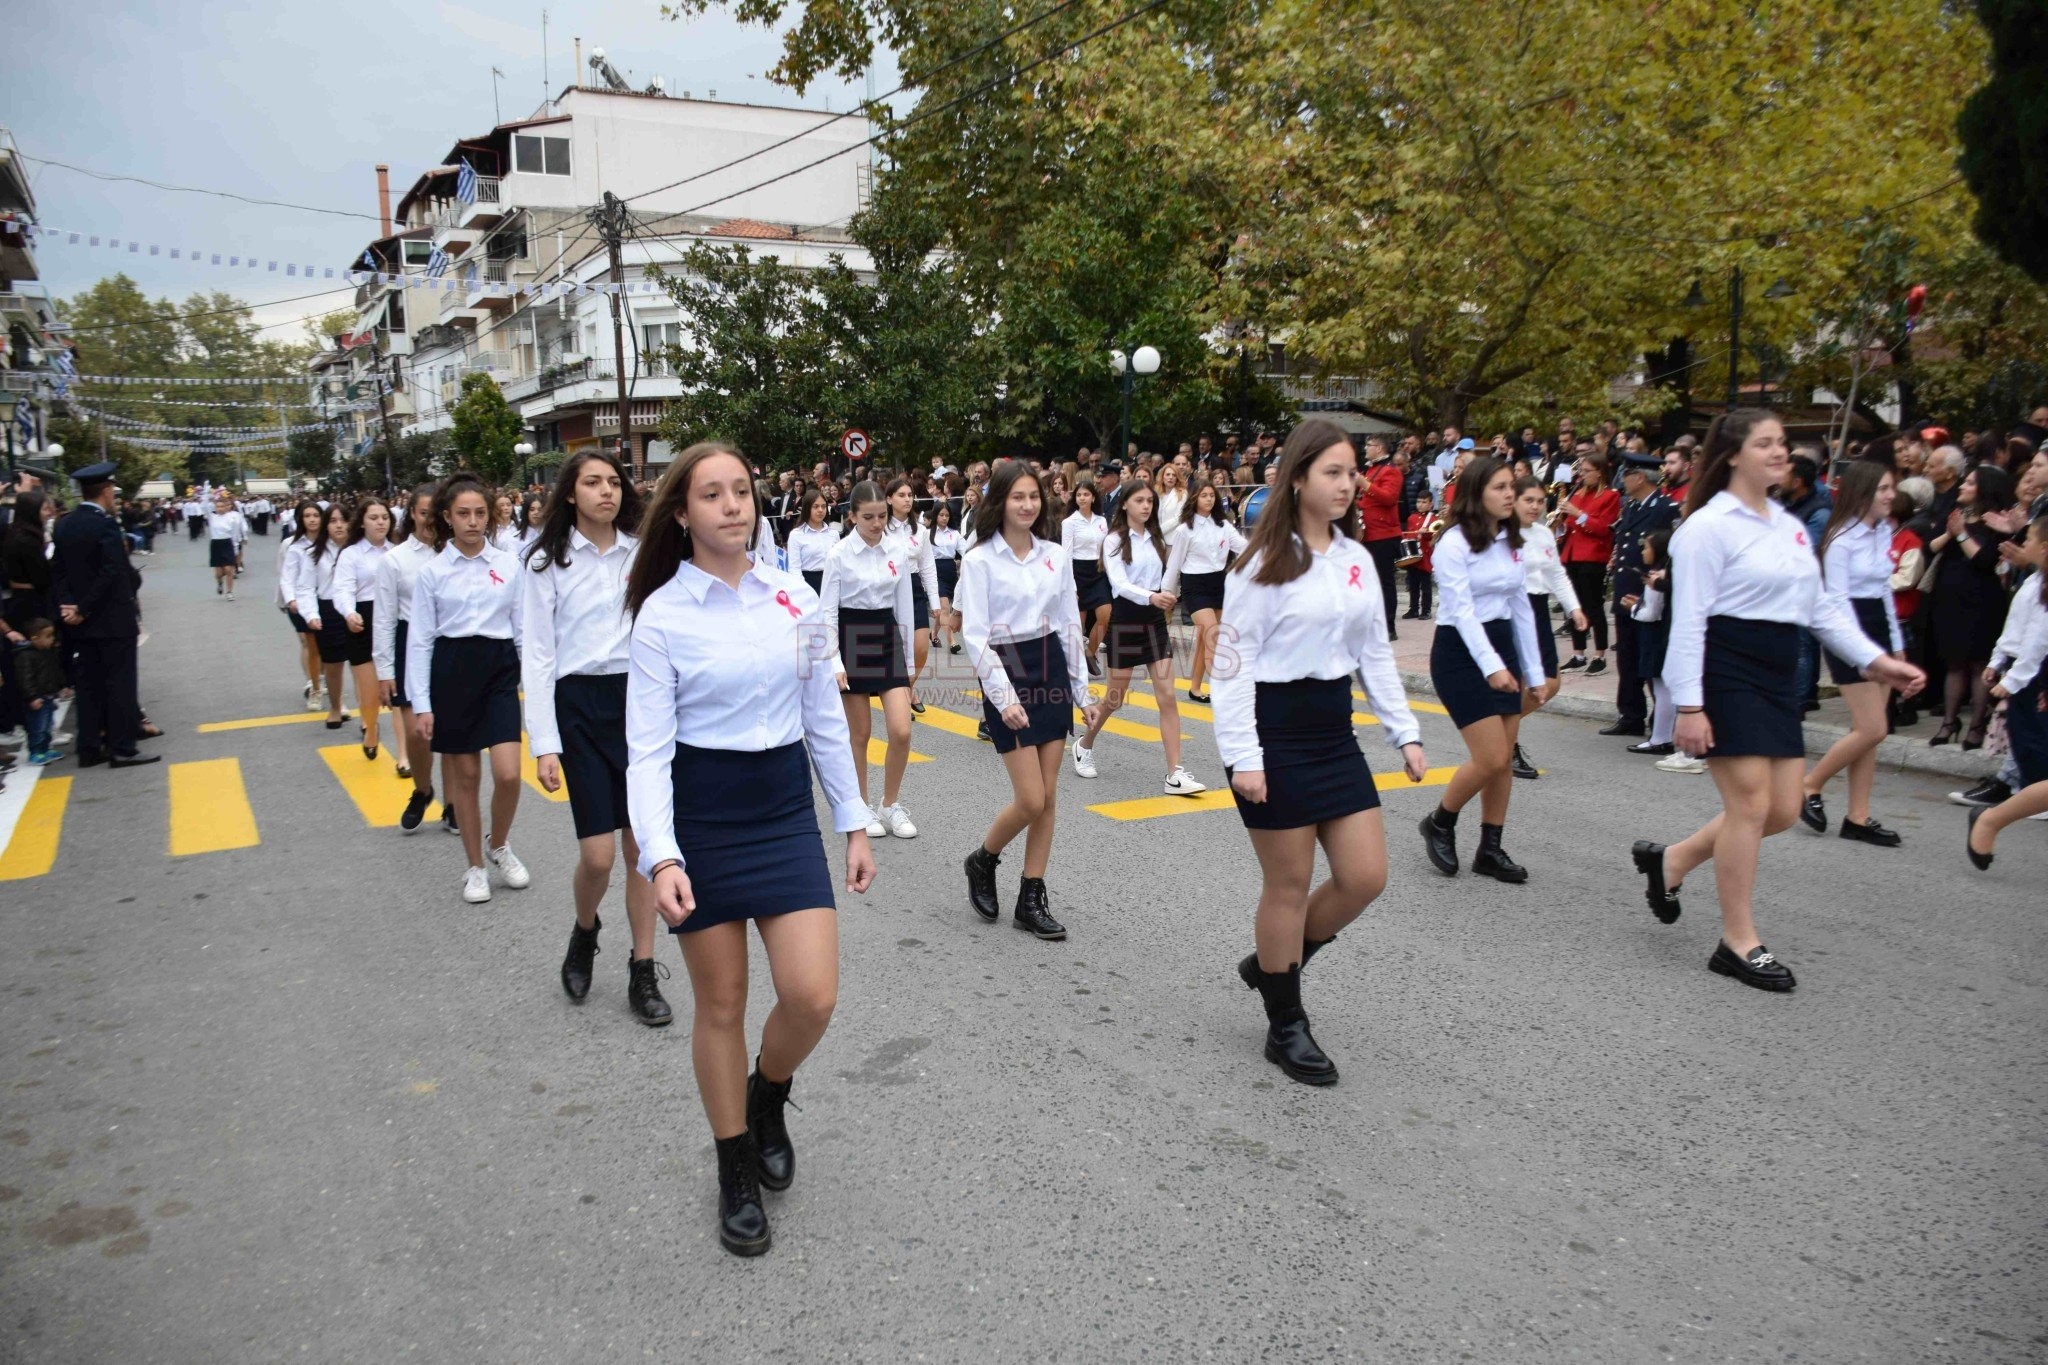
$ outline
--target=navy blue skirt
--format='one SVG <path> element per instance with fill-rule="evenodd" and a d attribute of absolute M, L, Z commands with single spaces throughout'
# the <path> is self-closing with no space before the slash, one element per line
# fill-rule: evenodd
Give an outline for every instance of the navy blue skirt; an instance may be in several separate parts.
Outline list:
<path fill-rule="evenodd" d="M 1180 579 L 1179 605 L 1185 621 L 1191 622 L 1194 612 L 1202 610 L 1221 610 L 1224 594 L 1226 570 L 1219 570 L 1212 573 L 1184 573 Z"/>
<path fill-rule="evenodd" d="M 1118 597 L 1112 604 L 1111 623 L 1106 634 L 1107 668 L 1120 670 L 1143 668 L 1155 661 L 1172 657 L 1172 648 L 1165 610 L 1149 605 L 1142 605 Z"/>
<path fill-rule="evenodd" d="M 1707 620 L 1702 671 L 1703 707 L 1712 729 L 1713 745 L 1706 757 L 1763 756 L 1773 758 L 1803 758 L 1805 754 L 1798 674 L 1800 648 L 1799 628 L 1793 624 L 1716 615 Z"/>
<path fill-rule="evenodd" d="M 1099 559 L 1089 560 L 1075 558 L 1071 562 L 1076 585 L 1079 609 L 1084 616 L 1093 611 L 1111 606 L 1113 598 L 1112 587 Z"/>
<path fill-rule="evenodd" d="M 959 574 L 959 561 L 957 557 L 942 557 L 935 560 L 935 566 L 941 599 L 951 600 L 955 596 Z"/>
<path fill-rule="evenodd" d="M 918 573 L 912 573 L 913 601 L 913 615 L 912 630 L 930 630 L 930 615 L 931 605 L 929 596 L 924 586 L 922 575 Z"/>
<path fill-rule="evenodd" d="M 1892 637 L 1884 601 L 1877 598 L 1850 598 L 1850 606 L 1863 633 L 1889 653 Z M 1831 680 L 1839 687 L 1868 681 L 1860 669 L 1831 651 L 1823 650 Z"/>
<path fill-rule="evenodd" d="M 841 608 L 838 615 L 840 658 L 847 680 L 847 693 L 879 697 L 890 690 L 909 687 L 909 670 L 899 626 L 892 611 Z"/>
<path fill-rule="evenodd" d="M 1050 634 L 1029 640 L 993 645 L 1017 699 L 1029 716 L 1025 728 L 1014 731 L 984 696 L 983 703 L 984 718 L 991 742 L 998 753 L 1008 753 L 1022 745 L 1034 746 L 1067 740 L 1072 731 L 1073 710 L 1082 702 L 1074 697 L 1063 645 L 1058 635 Z"/>
<path fill-rule="evenodd" d="M 1669 617 L 1663 620 L 1636 623 L 1637 675 L 1646 681 L 1660 679 L 1668 651 L 1669 635 Z"/>
<path fill-rule="evenodd" d="M 233 567 L 237 562 L 237 555 L 235 545 L 232 539 L 219 538 L 210 540 L 209 557 L 209 566 L 214 568 L 223 567 Z"/>
<path fill-rule="evenodd" d="M 1460 729 L 1490 717 L 1512 717 L 1521 714 L 1523 672 L 1510 617 L 1483 623 L 1486 636 L 1506 668 L 1517 680 L 1517 690 L 1504 692 L 1492 689 L 1457 630 L 1440 622 L 1434 632 L 1430 662 L 1432 685 L 1455 725 Z"/>
<path fill-rule="evenodd" d="M 362 624 L 361 631 L 348 630 L 345 615 L 342 623 L 345 660 L 352 667 L 372 664 L 374 656 L 374 601 L 365 598 L 353 604 L 353 612 L 360 617 Z"/>
<path fill-rule="evenodd" d="M 520 666 L 514 641 L 492 637 L 441 637 L 434 641 L 430 666 L 430 687 L 434 721 L 431 751 L 446 754 L 475 754 L 501 743 L 517 743 L 521 737 Z"/>
<path fill-rule="evenodd" d="M 322 664 L 344 664 L 348 662 L 348 632 L 344 617 L 330 599 L 318 599 L 320 617 L 316 634 L 319 657 Z"/>
<path fill-rule="evenodd" d="M 814 593 L 822 593 L 823 571 L 803 570 L 800 575 L 811 588 Z"/>
<path fill-rule="evenodd" d="M 1240 818 L 1248 829 L 1280 830 L 1311 826 L 1381 806 L 1378 790 L 1353 730 L 1350 678 L 1310 679 L 1285 682 L 1260 682 L 1255 685 L 1255 720 L 1265 766 L 1267 798 L 1262 804 L 1249 802 L 1232 788 Z"/>
<path fill-rule="evenodd" d="M 813 806 L 811 773 L 806 745 L 801 741 L 766 751 L 732 751 L 677 744 L 671 767 L 675 834 L 697 907 L 673 933 L 684 934 L 722 923 L 764 918 L 800 910 L 835 907 L 831 876 Z"/>
<path fill-rule="evenodd" d="M 1550 627 L 1549 594 L 1531 594 L 1527 595 L 1538 626 L 1536 631 L 1545 679 L 1554 679 L 1560 676 L 1555 633 Z"/>
<path fill-rule="evenodd" d="M 597 675 L 569 675 L 556 678 L 554 698 L 556 723 L 562 747 L 559 759 L 568 793 L 575 835 L 579 839 L 607 835 L 629 825 L 626 789 L 627 752 L 625 725 L 627 677 L 626 673 Z"/>
<path fill-rule="evenodd" d="M 2011 754 L 2020 771 L 2022 787 L 2048 780 L 2048 714 L 2037 709 L 2047 681 L 2038 676 L 2035 681 L 2006 702 L 2007 731 Z M 2024 590 L 2034 590 L 2031 582 Z"/>

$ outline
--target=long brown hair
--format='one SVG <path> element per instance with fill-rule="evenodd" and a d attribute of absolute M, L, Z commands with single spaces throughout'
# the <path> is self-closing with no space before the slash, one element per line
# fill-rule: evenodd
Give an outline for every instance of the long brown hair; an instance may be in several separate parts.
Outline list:
<path fill-rule="evenodd" d="M 1159 498 L 1155 489 L 1142 484 L 1134 487 L 1118 500 L 1108 535 L 1119 539 L 1122 560 L 1127 565 L 1132 562 L 1132 539 L 1128 511 L 1131 501 L 1142 494 L 1150 498 L 1151 509 L 1145 522 L 1145 528 L 1163 564 L 1166 558 L 1166 545 L 1159 528 Z"/>
<path fill-rule="evenodd" d="M 413 514 L 421 497 L 428 499 L 431 505 L 437 498 L 439 485 L 438 480 L 417 485 L 406 498 L 404 505 L 405 517 L 398 518 L 394 507 L 394 527 L 388 541 L 394 546 L 416 537 L 436 550 L 440 547 L 431 509 L 425 524 L 418 523 Z"/>
<path fill-rule="evenodd" d="M 1851 463 L 1840 477 L 1834 496 L 1832 515 L 1821 537 L 1819 552 L 1824 556 L 1827 547 L 1837 535 L 1862 521 L 1870 509 L 1882 480 L 1893 473 L 1888 466 L 1874 461 L 1858 460 Z"/>
<path fill-rule="evenodd" d="M 641 518 L 641 501 L 630 474 L 613 453 L 593 448 L 572 456 L 565 462 L 548 497 L 542 526 L 526 552 L 526 562 L 536 572 L 542 572 L 551 565 L 566 568 L 569 563 L 571 534 L 576 522 L 575 488 L 583 467 L 592 462 L 605 463 L 618 476 L 620 484 L 619 504 L 614 524 L 617 529 L 629 531 L 639 525 Z"/>
<path fill-rule="evenodd" d="M 389 504 L 382 497 L 372 494 L 364 497 L 356 506 L 349 522 L 346 545 L 352 546 L 366 539 L 365 517 L 371 506 L 382 507 L 386 510 L 388 521 L 395 526 L 395 517 Z M 391 533 L 387 530 L 387 543 Z"/>
<path fill-rule="evenodd" d="M 1308 464 L 1336 444 L 1351 445 L 1350 435 L 1330 421 L 1312 418 L 1295 428 L 1281 449 L 1275 480 L 1236 571 L 1241 572 L 1255 561 L 1259 568 L 1252 581 L 1269 586 L 1285 585 L 1307 572 L 1312 563 L 1312 554 L 1297 535 L 1298 505 L 1296 482 L 1305 477 Z M 1342 520 L 1332 523 L 1333 530 L 1353 540 L 1359 539 L 1359 513 L 1354 499 Z"/>
<path fill-rule="evenodd" d="M 746 458 L 731 444 L 709 440 L 689 446 L 663 474 L 648 501 L 639 532 L 641 542 L 627 584 L 626 609 L 635 618 L 648 599 L 674 577 L 679 567 L 693 552 L 690 534 L 677 518 L 677 513 L 685 508 L 695 470 L 707 458 L 728 454 L 747 466 Z M 759 522 L 758 496 L 749 478 L 749 500 L 754 504 L 747 547 L 753 550 Z"/>
<path fill-rule="evenodd" d="M 1051 541 L 1059 540 L 1057 519 L 1053 515 L 1052 501 L 1047 497 L 1046 484 L 1030 465 L 1020 460 L 1006 459 L 997 463 L 991 474 L 986 493 L 975 510 L 973 536 L 977 547 L 1001 537 L 1005 519 L 1005 508 L 1009 494 L 1020 479 L 1030 478 L 1039 489 L 1041 500 L 1040 512 L 1031 529 L 1036 538 Z"/>
<path fill-rule="evenodd" d="M 1700 448 L 1701 467 L 1689 487 L 1684 512 L 1689 517 L 1728 486 L 1732 475 L 1732 460 L 1753 430 L 1763 421 L 1781 421 L 1775 412 L 1754 408 L 1739 408 L 1729 410 L 1713 421 Z"/>
<path fill-rule="evenodd" d="M 1518 551 L 1522 548 L 1521 527 L 1511 508 L 1508 516 L 1494 524 L 1484 505 L 1485 488 L 1503 471 L 1511 472 L 1511 465 L 1490 455 L 1472 459 L 1457 477 L 1453 496 L 1446 514 L 1449 525 L 1463 531 L 1473 553 L 1483 553 L 1505 528 L 1511 550 Z"/>
<path fill-rule="evenodd" d="M 495 505 L 492 494 L 476 474 L 466 471 L 457 471 L 442 481 L 436 492 L 434 515 L 437 544 L 444 546 L 452 542 L 454 534 L 449 514 L 455 500 L 461 493 L 474 492 L 483 498 L 487 511 Z M 486 542 L 490 535 L 487 527 Z"/>

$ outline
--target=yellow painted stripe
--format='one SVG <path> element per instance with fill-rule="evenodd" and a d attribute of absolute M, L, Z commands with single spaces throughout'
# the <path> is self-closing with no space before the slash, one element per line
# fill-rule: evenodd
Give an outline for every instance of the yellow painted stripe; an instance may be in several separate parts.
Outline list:
<path fill-rule="evenodd" d="M 1119 821 L 1135 821 L 1196 812 L 1234 808 L 1236 802 L 1226 786 L 1212 789 L 1191 797 L 1166 795 L 1090 805 L 1087 810 Z M 1381 792 L 1410 790 L 1446 786 L 1457 770 L 1454 766 L 1428 769 L 1421 783 L 1411 783 L 1403 772 L 1375 773 L 1375 785 Z"/>
<path fill-rule="evenodd" d="M 870 737 L 867 747 L 867 760 L 870 765 L 880 766 L 887 763 L 887 745 L 886 740 Z M 912 750 L 907 761 L 912 764 L 931 762 L 931 757 Z"/>
<path fill-rule="evenodd" d="M 978 718 L 971 719 L 929 703 L 924 714 L 913 716 L 914 722 L 952 734 L 972 739 L 977 737 Z M 880 700 L 871 698 L 871 710 L 882 711 Z"/>
<path fill-rule="evenodd" d="M 168 852 L 174 857 L 200 854 L 254 846 L 261 841 L 237 758 L 227 758 L 171 764 L 169 770 Z"/>
<path fill-rule="evenodd" d="M 318 752 L 369 826 L 376 828 L 396 827 L 414 788 L 411 780 L 397 777 L 393 763 L 386 758 L 371 760 L 363 756 L 360 745 L 325 746 Z M 439 820 L 441 813 L 440 802 L 431 802 L 424 818 L 428 822 Z"/>
<path fill-rule="evenodd" d="M 1104 732 L 1145 742 L 1158 743 L 1161 739 L 1161 732 L 1155 727 L 1111 718 L 1104 727 Z M 1085 727 L 1085 718 L 1080 708 L 1075 708 L 1073 713 L 1074 723 L 1077 727 Z M 969 689 L 963 695 L 979 700 L 981 695 L 978 691 Z M 1099 685 L 1091 685 L 1091 691 L 1101 691 Z"/>
<path fill-rule="evenodd" d="M 1440 715 L 1449 715 L 1447 708 L 1437 703 L 1408 698 L 1411 711 Z M 1370 700 L 1362 691 L 1354 688 L 1352 694 L 1355 700 L 1364 701 Z"/>
<path fill-rule="evenodd" d="M 22 880 L 42 876 L 52 869 L 59 849 L 62 820 L 74 778 L 41 776 L 29 796 L 10 840 L 0 858 L 0 881 Z"/>
<path fill-rule="evenodd" d="M 559 791 L 550 793 L 541 784 L 538 777 L 537 764 L 531 752 L 528 736 L 522 731 L 520 746 L 520 755 L 522 775 L 526 785 L 545 799 L 558 804 L 568 803 L 569 798 L 566 780 Z M 485 775 L 488 776 L 488 762 L 485 763 Z"/>
<path fill-rule="evenodd" d="M 324 710 L 316 711 L 306 711 L 285 715 L 206 723 L 196 727 L 199 734 L 210 734 L 326 721 L 327 715 Z M 354 712 L 348 712 L 349 717 L 354 720 Z"/>

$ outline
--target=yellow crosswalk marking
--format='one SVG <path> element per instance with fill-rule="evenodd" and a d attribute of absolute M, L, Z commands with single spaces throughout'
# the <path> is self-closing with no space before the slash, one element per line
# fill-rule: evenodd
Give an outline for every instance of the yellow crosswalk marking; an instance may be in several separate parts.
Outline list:
<path fill-rule="evenodd" d="M 62 822 L 73 778 L 41 776 L 30 793 L 10 841 L 0 856 L 0 881 L 22 880 L 42 876 L 51 870 L 59 850 Z"/>
<path fill-rule="evenodd" d="M 383 758 L 372 760 L 363 756 L 360 746 L 344 744 L 324 747 L 318 752 L 369 826 L 376 828 L 396 827 L 414 788 L 410 779 L 398 778 L 393 763 Z M 436 801 L 429 804 L 424 819 L 429 822 L 440 819 L 441 805 Z"/>
<path fill-rule="evenodd" d="M 209 734 L 239 731 L 252 729 L 320 722 L 327 719 L 326 711 L 304 711 L 286 715 L 206 723 L 196 727 L 198 733 Z M 349 713 L 350 720 L 356 719 L 354 711 Z"/>
<path fill-rule="evenodd" d="M 1227 785 L 1209 790 L 1192 797 L 1166 795 L 1090 805 L 1087 810 L 1119 821 L 1136 821 L 1189 813 L 1234 808 L 1234 799 Z M 1421 783 L 1411 783 L 1403 772 L 1375 773 L 1375 785 L 1381 792 L 1413 790 L 1447 785 L 1457 770 L 1454 766 L 1428 769 Z"/>
<path fill-rule="evenodd" d="M 887 758 L 887 740 L 870 737 L 867 746 L 867 762 L 874 766 L 885 765 Z M 912 764 L 932 762 L 931 757 L 912 750 L 909 754 L 908 762 Z"/>
<path fill-rule="evenodd" d="M 933 704 L 928 704 L 924 714 L 913 716 L 914 723 L 925 725 L 952 734 L 972 739 L 976 738 L 977 720 L 964 717 Z M 882 708 L 879 699 L 871 699 L 871 709 L 879 712 Z"/>
<path fill-rule="evenodd" d="M 1449 715 L 1447 708 L 1438 703 L 1420 700 L 1410 697 L 1409 702 L 1410 709 L 1415 712 L 1439 715 Z M 1368 697 L 1361 691 L 1354 687 L 1352 694 L 1355 700 L 1369 701 Z"/>
<path fill-rule="evenodd" d="M 1104 727 L 1105 732 L 1142 741 L 1156 743 L 1161 741 L 1161 733 L 1156 727 L 1123 720 L 1112 717 Z M 1085 729 L 1086 721 L 1080 708 L 1075 708 L 1073 713 L 1074 723 L 1077 729 Z M 978 691 L 969 689 L 963 695 L 980 701 L 981 695 Z M 1099 687 L 1091 685 L 1091 691 L 1100 691 Z"/>
<path fill-rule="evenodd" d="M 169 766 L 168 852 L 177 857 L 255 846 L 261 840 L 237 758 L 226 758 L 178 763 Z"/>

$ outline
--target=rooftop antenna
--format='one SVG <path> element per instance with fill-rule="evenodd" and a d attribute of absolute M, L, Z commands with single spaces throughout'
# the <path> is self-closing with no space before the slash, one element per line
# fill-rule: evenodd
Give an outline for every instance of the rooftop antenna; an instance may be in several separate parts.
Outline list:
<path fill-rule="evenodd" d="M 548 11 L 544 8 L 541 13 L 541 17 L 543 68 L 543 86 L 544 104 L 551 99 L 551 88 L 548 70 L 548 56 L 547 39 Z"/>
<path fill-rule="evenodd" d="M 490 69 L 493 82 L 494 110 L 494 124 L 503 122 L 499 96 L 499 87 L 498 82 L 505 76 L 500 68 L 494 65 Z"/>

